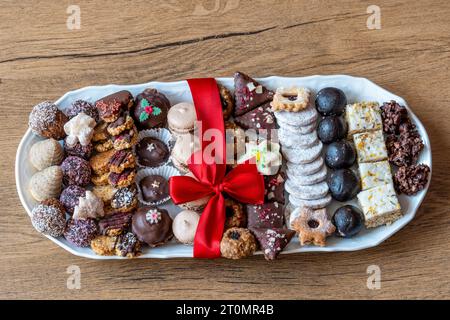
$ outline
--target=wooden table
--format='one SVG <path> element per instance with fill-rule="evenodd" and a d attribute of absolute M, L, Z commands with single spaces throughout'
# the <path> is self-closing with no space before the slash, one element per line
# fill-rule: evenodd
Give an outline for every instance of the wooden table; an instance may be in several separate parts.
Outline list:
<path fill-rule="evenodd" d="M 81 11 L 81 30 L 67 29 L 67 1 L 14 1 L 0 0 L 0 65 L 1 127 L 0 198 L 2 208 L 0 218 L 0 298 L 88 298 L 162 298 L 261 298 L 265 299 L 318 298 L 369 298 L 450 298 L 450 196 L 449 166 L 450 148 L 450 73 L 450 2 L 443 0 L 423 1 L 340 1 L 338 5 L 328 1 L 246 1 L 242 0 L 200 1 L 106 1 L 102 4 L 96 1 L 75 1 Z M 220 260 L 210 261 L 186 259 L 167 260 L 93 261 L 75 257 L 35 232 L 17 196 L 14 177 L 14 164 L 16 148 L 27 127 L 28 114 L 34 104 L 46 99 L 55 100 L 67 91 L 85 86 L 115 83 L 140 83 L 155 80 L 173 80 L 205 76 L 231 76 L 237 69 L 255 76 L 280 75 L 347 74 L 366 77 L 406 99 L 427 128 L 433 147 L 433 181 L 425 201 L 413 222 L 378 247 L 360 252 L 320 254 L 300 254 L 285 256 L 274 262 L 267 262 L 258 257 L 237 261 Z M 368 265 L 378 265 L 381 269 L 381 290 L 369 290 L 366 284 Z M 81 290 L 67 290 L 67 267 L 75 264 L 81 268 Z M 371 3 L 381 8 L 381 30 L 370 30 L 365 23 L 370 15 L 366 10 Z"/>

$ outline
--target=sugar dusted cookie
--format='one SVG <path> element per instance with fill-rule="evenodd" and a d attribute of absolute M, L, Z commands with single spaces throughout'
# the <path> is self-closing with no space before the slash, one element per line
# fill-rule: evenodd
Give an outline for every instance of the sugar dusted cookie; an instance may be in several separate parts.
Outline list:
<path fill-rule="evenodd" d="M 42 202 L 34 208 L 33 207 L 31 221 L 36 230 L 44 234 L 55 237 L 60 237 L 63 233 L 65 228 L 66 222 L 64 214 L 64 208 L 60 202 L 56 199 L 47 199 Z"/>
<path fill-rule="evenodd" d="M 328 194 L 329 190 L 327 182 L 321 182 L 317 184 L 307 186 L 297 185 L 289 177 L 285 184 L 286 191 L 297 198 L 305 200 L 314 200 L 319 199 L 324 197 Z"/>
<path fill-rule="evenodd" d="M 285 147 L 282 149 L 282 153 L 285 158 L 290 162 L 297 164 L 304 164 L 309 163 L 317 159 L 321 153 L 323 145 L 321 141 L 317 141 L 317 143 L 311 147 L 305 149 L 297 147 L 293 148 L 289 148 Z"/>
<path fill-rule="evenodd" d="M 72 145 L 79 143 L 83 146 L 87 146 L 90 142 L 94 133 L 94 128 L 96 124 L 95 120 L 89 116 L 81 112 L 70 120 L 64 125 L 64 130 L 67 135 L 66 142 L 67 144 Z"/>

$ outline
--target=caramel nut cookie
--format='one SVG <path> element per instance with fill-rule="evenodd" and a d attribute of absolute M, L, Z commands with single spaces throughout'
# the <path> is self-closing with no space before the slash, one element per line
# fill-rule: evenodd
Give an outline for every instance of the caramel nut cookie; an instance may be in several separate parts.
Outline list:
<path fill-rule="evenodd" d="M 115 121 L 111 123 L 107 126 L 107 131 L 110 135 L 114 136 L 118 135 L 124 131 L 129 130 L 133 128 L 134 122 L 131 116 L 127 113 L 126 113 L 121 116 Z"/>
<path fill-rule="evenodd" d="M 135 157 L 131 151 L 132 150 L 120 150 L 115 152 L 109 160 L 109 168 L 110 172 L 119 173 L 123 171 L 128 168 L 135 168 L 136 164 L 136 162 Z"/>
<path fill-rule="evenodd" d="M 303 245 L 311 243 L 315 245 L 322 246 L 326 246 L 326 238 L 331 235 L 335 232 L 335 227 L 329 219 L 325 209 L 314 210 L 307 207 L 301 209 L 298 217 L 293 221 L 292 225 L 293 229 L 299 233 L 299 238 L 301 245 Z"/>
<path fill-rule="evenodd" d="M 226 199 L 225 202 L 225 208 L 226 216 L 225 225 L 225 229 L 236 227 L 240 228 L 246 226 L 246 215 L 243 208 L 242 204 L 241 204 L 236 201 L 232 199 Z"/>
<path fill-rule="evenodd" d="M 113 142 L 113 146 L 115 150 L 131 149 L 137 142 L 138 140 L 138 132 L 135 126 L 134 125 L 131 130 L 127 130 L 118 135 L 112 137 Z"/>
<path fill-rule="evenodd" d="M 108 139 L 110 136 L 108 133 L 107 128 L 109 124 L 105 122 L 99 122 L 94 129 L 94 133 L 92 139 L 93 142 L 96 142 Z"/>
<path fill-rule="evenodd" d="M 110 161 L 115 153 L 117 151 L 113 150 L 107 150 L 109 151 L 99 153 L 92 157 L 89 162 L 91 167 L 93 171 L 96 175 L 103 175 L 104 173 L 108 173 L 110 169 Z"/>
<path fill-rule="evenodd" d="M 106 185 L 95 185 L 92 190 L 93 193 L 105 203 L 103 204 L 110 204 L 110 203 L 118 189 L 117 189 L 112 186 L 108 184 Z"/>
<path fill-rule="evenodd" d="M 218 87 L 221 100 L 223 116 L 224 120 L 228 120 L 233 113 L 234 111 L 234 100 L 233 96 L 229 90 L 224 86 L 218 83 Z"/>
<path fill-rule="evenodd" d="M 100 220 L 98 224 L 100 233 L 103 235 L 112 236 L 116 236 L 121 234 L 128 230 L 131 224 L 132 217 L 132 213 L 114 213 Z"/>
<path fill-rule="evenodd" d="M 257 248 L 256 240 L 252 233 L 248 229 L 242 228 L 237 228 L 233 227 L 225 231 L 220 244 L 220 249 L 222 257 L 230 259 L 239 259 L 247 257 L 253 255 Z"/>
<path fill-rule="evenodd" d="M 116 121 L 119 117 L 123 111 L 130 109 L 134 104 L 133 96 L 129 91 L 123 90 L 104 97 L 96 101 L 95 105 L 98 111 L 100 118 L 104 121 L 110 123 Z"/>
<path fill-rule="evenodd" d="M 91 241 L 90 245 L 95 254 L 103 256 L 110 256 L 115 255 L 115 246 L 117 241 L 117 237 L 112 237 L 104 235 L 99 235 Z"/>
<path fill-rule="evenodd" d="M 119 212 L 128 212 L 132 211 L 137 208 L 138 204 L 137 193 L 137 188 L 133 185 L 129 185 L 131 186 L 121 188 L 114 194 L 111 200 L 111 207 Z"/>
<path fill-rule="evenodd" d="M 109 184 L 110 184 L 115 187 L 126 187 L 132 184 L 134 181 L 136 174 L 136 173 L 135 169 L 126 169 L 120 173 L 115 173 L 113 172 L 109 173 L 108 180 Z"/>
<path fill-rule="evenodd" d="M 113 149 L 113 143 L 112 139 L 105 139 L 107 140 L 98 141 L 94 143 L 94 149 L 99 153 L 108 151 L 112 149 Z"/>
<path fill-rule="evenodd" d="M 282 87 L 277 89 L 272 102 L 271 101 L 272 111 L 279 111 L 298 112 L 307 108 L 310 102 L 310 98 L 311 94 L 309 90 L 305 88 L 295 88 L 287 89 Z"/>
<path fill-rule="evenodd" d="M 96 186 L 103 186 L 108 185 L 109 181 L 108 179 L 109 175 L 109 172 L 107 172 L 100 175 L 94 174 L 93 174 L 91 178 L 91 182 Z"/>

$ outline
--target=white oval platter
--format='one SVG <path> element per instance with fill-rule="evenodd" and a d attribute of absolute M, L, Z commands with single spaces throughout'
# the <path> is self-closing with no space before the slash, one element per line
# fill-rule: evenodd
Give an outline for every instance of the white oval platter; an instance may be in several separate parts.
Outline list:
<path fill-rule="evenodd" d="M 430 142 L 425 128 L 409 107 L 404 99 L 384 89 L 367 79 L 343 75 L 336 75 L 303 77 L 281 77 L 275 76 L 256 79 L 273 91 L 278 87 L 304 86 L 316 92 L 322 88 L 330 86 L 342 89 L 345 93 L 349 103 L 360 101 L 376 101 L 381 104 L 390 100 L 394 100 L 408 107 L 409 116 L 416 125 L 425 145 L 424 149 L 420 155 L 419 162 L 427 165 L 432 169 L 432 159 Z M 331 252 L 360 250 L 376 246 L 397 232 L 413 219 L 427 192 L 431 178 L 431 173 L 427 187 L 412 197 L 402 195 L 398 197 L 404 214 L 402 218 L 390 225 L 362 231 L 356 236 L 350 239 L 344 239 L 333 236 L 328 238 L 326 247 L 308 246 L 301 246 L 295 236 L 282 253 L 286 254 L 302 252 Z M 172 105 L 179 102 L 192 100 L 187 81 L 179 81 L 175 82 L 152 82 L 134 85 L 117 85 L 91 86 L 68 92 L 55 102 L 63 110 L 76 100 L 81 99 L 93 102 L 102 97 L 121 90 L 128 90 L 135 96 L 148 87 L 156 88 L 168 97 Z M 34 143 L 41 139 L 35 135 L 28 129 L 21 141 L 16 154 L 15 173 L 17 190 L 21 201 L 29 216 L 36 203 L 28 189 L 28 182 L 35 171 L 28 159 L 29 150 Z M 193 251 L 192 246 L 181 245 L 174 240 L 158 248 L 144 248 L 140 258 L 169 258 L 192 257 Z M 90 248 L 78 248 L 66 241 L 63 237 L 57 238 L 46 236 L 52 241 L 74 255 L 94 259 L 125 259 L 120 257 L 110 256 L 105 257 L 94 254 Z M 232 90 L 233 78 L 217 78 L 217 81 Z M 335 201 L 329 207 L 330 213 L 343 204 Z M 169 204 L 167 209 L 174 215 L 179 211 L 173 204 Z"/>

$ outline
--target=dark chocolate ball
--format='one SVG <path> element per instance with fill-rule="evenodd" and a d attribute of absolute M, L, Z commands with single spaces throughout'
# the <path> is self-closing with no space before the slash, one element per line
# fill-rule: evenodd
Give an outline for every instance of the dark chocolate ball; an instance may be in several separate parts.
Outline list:
<path fill-rule="evenodd" d="M 328 180 L 328 184 L 332 197 L 336 200 L 342 202 L 347 201 L 353 198 L 358 194 L 360 190 L 360 186 L 359 179 L 352 170 L 348 169 L 340 169 L 340 170 L 333 171 Z"/>
<path fill-rule="evenodd" d="M 165 199 L 169 196 L 169 185 L 167 180 L 163 177 L 159 175 L 150 175 L 145 177 L 140 181 L 139 186 L 141 190 L 143 200 L 152 203 L 156 203 Z"/>
<path fill-rule="evenodd" d="M 132 109 L 132 116 L 138 129 L 143 130 L 155 128 L 160 128 L 165 126 L 167 122 L 167 114 L 170 107 L 170 103 L 166 96 L 160 92 L 155 89 L 149 89 L 151 88 L 145 90 L 135 98 L 136 103 Z"/>
<path fill-rule="evenodd" d="M 356 160 L 356 154 L 354 149 L 351 143 L 345 140 L 334 142 L 328 145 L 325 155 L 325 161 L 327 166 L 333 169 L 337 169 L 348 168 L 354 164 Z"/>
<path fill-rule="evenodd" d="M 172 220 L 167 210 L 151 206 L 148 206 L 139 208 L 132 218 L 132 231 L 140 241 L 145 243 L 151 247 L 155 247 L 163 244 L 170 240 L 173 236 L 172 227 Z"/>
<path fill-rule="evenodd" d="M 347 133 L 347 125 L 345 121 L 342 117 L 338 116 L 328 116 L 320 120 L 317 131 L 319 139 L 324 143 L 327 144 L 340 140 L 346 137 Z"/>
<path fill-rule="evenodd" d="M 320 90 L 317 94 L 315 102 L 316 107 L 318 112 L 324 116 L 331 115 L 341 115 L 344 111 L 347 101 L 346 97 L 343 91 L 337 88 L 331 87 L 327 87 Z"/>
<path fill-rule="evenodd" d="M 146 137 L 140 140 L 136 146 L 136 155 L 137 153 L 139 163 L 144 166 L 153 167 L 159 166 L 165 163 L 168 159 L 170 154 L 169 149 L 161 140 L 151 137 Z"/>
<path fill-rule="evenodd" d="M 336 228 L 336 234 L 341 237 L 348 238 L 352 237 L 361 231 L 363 227 L 364 218 L 363 214 L 360 209 L 354 206 L 346 205 L 341 207 L 336 210 L 333 216 L 332 221 Z"/>

